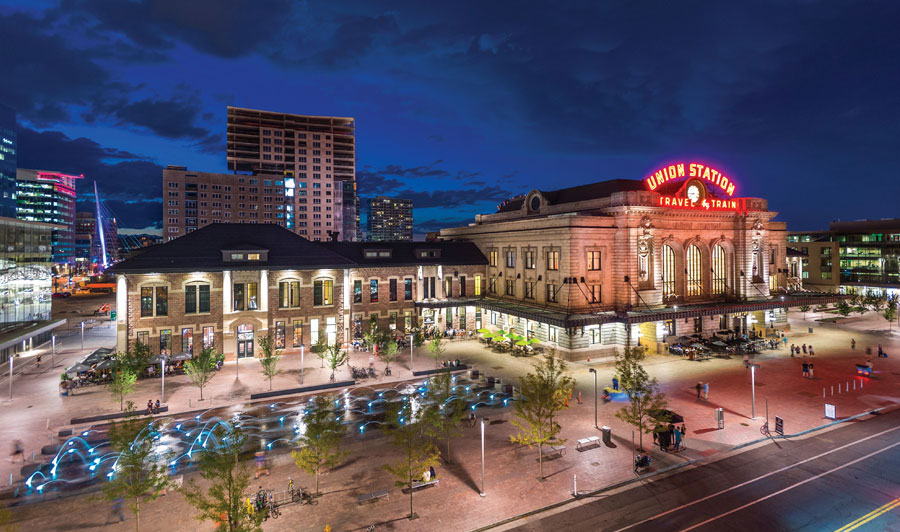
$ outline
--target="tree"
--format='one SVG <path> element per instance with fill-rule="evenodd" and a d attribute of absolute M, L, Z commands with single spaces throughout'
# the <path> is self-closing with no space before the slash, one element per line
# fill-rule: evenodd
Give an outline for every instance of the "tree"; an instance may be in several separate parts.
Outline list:
<path fill-rule="evenodd" d="M 331 381 L 335 381 L 335 373 L 337 369 L 347 363 L 349 359 L 347 352 L 343 350 L 339 344 L 337 343 L 331 345 L 327 345 L 324 352 L 324 359 L 331 371 Z"/>
<path fill-rule="evenodd" d="M 885 306 L 887 302 L 887 298 L 885 296 L 875 295 L 867 296 L 866 299 L 868 307 L 873 311 L 877 312 L 881 312 Z"/>
<path fill-rule="evenodd" d="M 394 361 L 398 358 L 400 354 L 400 350 L 398 344 L 394 341 L 390 341 L 377 353 L 383 362 L 384 361 L 386 365 L 386 371 L 389 367 L 390 363 Z"/>
<path fill-rule="evenodd" d="M 246 439 L 236 427 L 230 433 L 219 424 L 209 439 L 219 444 L 202 449 L 198 457 L 198 463 L 201 477 L 210 484 L 205 494 L 193 479 L 181 490 L 188 503 L 200 512 L 197 518 L 202 521 L 209 520 L 218 523 L 218 530 L 229 532 L 259 532 L 264 515 L 260 513 L 249 514 L 246 510 L 242 499 L 250 486 L 251 473 L 248 467 L 240 462 L 240 455 Z"/>
<path fill-rule="evenodd" d="M 268 378 L 270 390 L 272 389 L 272 379 L 283 371 L 277 368 L 280 357 L 280 351 L 274 348 L 274 342 L 271 335 L 260 337 L 259 342 L 260 350 L 262 355 L 259 360 L 262 374 Z"/>
<path fill-rule="evenodd" d="M 803 305 L 798 308 L 804 315 L 804 319 L 806 319 L 806 313 L 808 313 L 809 312 L 811 308 L 810 305 Z"/>
<path fill-rule="evenodd" d="M 297 467 L 315 477 L 315 493 L 319 496 L 319 474 L 321 469 L 331 469 L 341 463 L 346 457 L 347 453 L 340 448 L 341 439 L 345 431 L 345 427 L 338 418 L 332 408 L 333 400 L 322 396 L 318 396 L 314 399 L 311 410 L 302 417 L 305 424 L 305 432 L 300 435 L 298 442 L 300 449 L 291 453 Z"/>
<path fill-rule="evenodd" d="M 310 350 L 320 358 L 321 363 L 321 367 L 324 368 L 324 364 L 326 356 L 327 348 L 327 344 L 324 338 L 319 337 L 318 341 L 313 344 Z"/>
<path fill-rule="evenodd" d="M 847 302 L 841 299 L 837 307 L 838 313 L 842 316 L 846 317 L 853 311 Z"/>
<path fill-rule="evenodd" d="M 141 503 L 155 500 L 169 484 L 165 466 L 168 456 L 158 456 L 154 448 L 154 442 L 149 431 L 144 431 L 151 425 L 148 419 L 128 415 L 123 422 L 111 422 L 108 433 L 111 447 L 119 455 L 110 473 L 110 480 L 102 486 L 103 497 L 108 500 L 124 499 L 128 507 L 135 516 L 135 529 L 139 531 Z M 133 414 L 133 407 L 129 401 L 128 413 Z"/>
<path fill-rule="evenodd" d="M 446 347 L 442 339 L 438 337 L 436 337 L 429 341 L 427 349 L 430 357 L 434 359 L 436 367 L 438 365 L 446 349 Z"/>
<path fill-rule="evenodd" d="M 819 312 L 824 312 L 828 310 L 828 306 L 825 304 L 821 304 L 817 306 L 816 309 Z"/>
<path fill-rule="evenodd" d="M 574 386 L 574 380 L 565 375 L 566 363 L 552 356 L 546 356 L 534 366 L 533 370 L 520 379 L 522 399 L 514 404 L 515 419 L 510 420 L 512 424 L 519 429 L 516 435 L 511 436 L 511 442 L 538 448 L 539 454 L 539 480 L 543 481 L 543 447 L 557 436 L 562 429 L 554 419 L 555 415 L 566 407 L 566 401 Z M 557 440 L 562 444 L 566 440 Z"/>
<path fill-rule="evenodd" d="M 449 369 L 432 376 L 429 380 L 426 395 L 426 400 L 429 404 L 428 419 L 432 426 L 434 437 L 446 440 L 446 454 L 444 458 L 446 463 L 450 464 L 450 447 L 451 439 L 461 433 L 461 423 L 466 415 L 466 401 L 455 393 L 451 374 Z"/>
<path fill-rule="evenodd" d="M 898 306 L 898 302 L 897 297 L 887 297 L 886 307 L 883 313 L 883 317 L 889 322 L 889 331 L 892 327 L 892 322 L 897 318 Z"/>
<path fill-rule="evenodd" d="M 655 378 L 651 379 L 641 363 L 644 357 L 643 352 L 626 348 L 621 355 L 617 355 L 615 364 L 616 372 L 621 387 L 627 396 L 629 404 L 615 413 L 616 417 L 636 427 L 640 435 L 639 448 L 643 450 L 643 434 L 651 432 L 655 427 L 651 424 L 651 414 L 655 411 L 665 410 L 667 405 L 664 394 L 659 392 L 658 382 Z"/>
<path fill-rule="evenodd" d="M 185 370 L 191 382 L 200 389 L 200 400 L 203 401 L 203 389 L 215 374 L 215 367 L 220 355 L 213 347 L 208 347 L 201 350 L 199 354 L 185 363 Z"/>
<path fill-rule="evenodd" d="M 137 376 L 133 370 L 126 364 L 114 363 L 112 371 L 112 379 L 108 385 L 109 392 L 120 401 L 120 410 L 124 411 L 125 407 L 125 397 L 133 391 L 136 385 Z"/>
<path fill-rule="evenodd" d="M 413 334 L 413 346 L 416 348 L 421 347 L 425 342 L 425 335 L 421 329 L 416 329 Z"/>
<path fill-rule="evenodd" d="M 413 484 L 424 471 L 438 464 L 440 453 L 429 436 L 427 424 L 423 418 L 423 414 L 415 396 L 409 396 L 409 400 L 398 403 L 388 403 L 386 412 L 384 430 L 394 446 L 400 450 L 402 456 L 400 460 L 394 464 L 386 464 L 381 466 L 395 477 L 395 486 L 408 489 L 410 500 L 410 510 L 409 519 L 417 518 L 413 508 Z"/>

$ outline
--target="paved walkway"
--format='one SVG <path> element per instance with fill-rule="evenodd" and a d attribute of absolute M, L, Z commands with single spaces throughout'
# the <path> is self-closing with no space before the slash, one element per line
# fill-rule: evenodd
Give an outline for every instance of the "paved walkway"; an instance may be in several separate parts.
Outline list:
<path fill-rule="evenodd" d="M 492 416 L 486 435 L 486 498 L 479 497 L 481 477 L 479 432 L 469 427 L 453 444 L 454 464 L 439 468 L 441 487 L 425 489 L 415 495 L 416 510 L 423 520 L 407 522 L 408 498 L 393 487 L 393 480 L 379 466 L 398 457 L 377 430 L 353 436 L 346 442 L 351 455 L 345 465 L 323 476 L 321 483 L 326 494 L 318 506 L 287 507 L 282 518 L 266 523 L 265 530 L 322 530 L 327 522 L 336 530 L 364 529 L 369 523 L 389 523 L 392 530 L 457 530 L 472 529 L 568 497 L 577 473 L 579 491 L 596 489 L 634 476 L 631 467 L 631 428 L 612 415 L 621 405 L 614 402 L 599 405 L 599 423 L 613 428 L 613 446 L 575 452 L 575 439 L 599 433 L 593 426 L 593 378 L 587 369 L 595 366 L 601 386 L 610 383 L 613 367 L 576 362 L 570 365 L 584 403 L 577 404 L 577 394 L 560 420 L 568 448 L 564 457 L 545 463 L 545 482 L 537 482 L 536 450 L 514 446 L 508 440 L 514 429 L 508 421 L 512 411 Z M 859 389 L 830 397 L 840 418 L 899 401 L 900 336 L 888 333 L 884 319 L 874 314 L 839 326 L 804 321 L 801 314 L 790 313 L 792 327 L 805 333 L 791 335 L 788 343 L 815 345 L 815 380 L 800 377 L 800 359 L 792 359 L 784 348 L 757 356 L 757 419 L 750 420 L 750 375 L 739 359 L 692 362 L 669 356 L 651 356 L 647 361 L 648 372 L 659 380 L 670 401 L 670 409 L 684 416 L 688 428 L 687 451 L 675 455 L 652 451 L 655 468 L 714 455 L 759 437 L 768 397 L 770 416 L 783 416 L 787 433 L 796 433 L 825 423 L 821 388 L 852 381 L 855 361 L 865 361 L 863 346 L 883 344 L 891 359 L 873 359 L 877 373 Z M 18 397 L 3 409 L 4 417 L 12 414 L 17 431 L 1 433 L 6 442 L 12 434 L 37 433 L 36 441 L 47 440 L 45 412 L 50 418 L 52 432 L 75 415 L 113 411 L 118 407 L 104 390 L 62 399 L 56 393 L 56 380 L 33 375 L 34 392 Z M 71 515 L 65 528 L 102 526 L 101 514 L 83 511 L 84 505 L 98 505 L 79 497 L 17 509 L 17 517 L 37 529 L 54 530 L 54 515 Z M 451 343 L 445 356 L 472 364 L 506 382 L 516 383 L 518 376 L 527 371 L 533 360 L 491 353 L 472 341 Z M 268 387 L 253 361 L 241 361 L 237 387 L 232 363 L 212 380 L 204 407 L 229 404 Z M 177 494 L 147 505 L 144 523 L 147 531 L 193 527 L 190 510 Z M 196 408 L 197 391 L 182 376 L 167 380 L 166 401 L 173 412 Z M 311 485 L 284 454 L 262 485 L 275 488 L 285 486 L 290 475 L 302 485 Z M 281 364 L 290 371 L 276 378 L 274 388 L 297 387 L 299 379 L 299 357 L 289 356 Z M 329 372 L 318 367 L 318 359 L 306 357 L 305 385 L 327 381 Z M 361 508 L 356 505 L 356 495 L 382 489 L 392 489 L 390 498 Z M 137 404 L 158 396 L 159 381 L 143 381 L 134 397 Z M 699 381 L 710 382 L 710 401 L 697 401 L 694 386 Z M 725 430 L 717 430 L 712 412 L 718 406 L 726 411 Z M 410 378 L 407 355 L 394 371 L 394 379 Z M 416 355 L 416 370 L 435 366 L 427 357 Z M 368 365 L 368 354 L 354 354 L 353 365 Z M 849 337 L 857 338 L 857 352 L 850 351 Z M 42 414 L 37 418 L 26 406 L 30 404 Z M 804 332 L 814 326 L 814 335 Z"/>

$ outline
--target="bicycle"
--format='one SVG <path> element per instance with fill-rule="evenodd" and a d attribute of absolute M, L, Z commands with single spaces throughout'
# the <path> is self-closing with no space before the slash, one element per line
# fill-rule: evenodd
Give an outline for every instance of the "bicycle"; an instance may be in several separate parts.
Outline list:
<path fill-rule="evenodd" d="M 769 430 L 768 423 L 769 422 L 766 422 L 761 426 L 760 431 L 762 435 L 767 437 L 771 437 L 771 434 Z"/>
<path fill-rule="evenodd" d="M 318 500 L 312 494 L 300 487 L 295 491 L 292 478 L 289 478 L 289 485 L 288 490 L 290 494 L 290 498 L 291 502 L 297 502 L 301 504 L 318 505 Z"/>

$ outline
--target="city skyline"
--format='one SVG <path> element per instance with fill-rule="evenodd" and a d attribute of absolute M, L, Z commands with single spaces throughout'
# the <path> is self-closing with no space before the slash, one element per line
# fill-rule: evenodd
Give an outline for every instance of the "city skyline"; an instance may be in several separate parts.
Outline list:
<path fill-rule="evenodd" d="M 412 199 L 416 206 L 416 233 L 465 223 L 517 194 L 619 178 L 640 179 L 674 159 L 692 159 L 725 169 L 748 196 L 771 197 L 772 207 L 793 230 L 823 228 L 830 220 L 893 217 L 891 199 L 898 191 L 890 171 L 899 161 L 891 142 L 899 122 L 894 87 L 899 73 L 889 65 L 899 48 L 890 26 L 898 6 L 883 3 L 864 6 L 781 6 L 775 23 L 769 6 L 664 6 L 652 11 L 624 4 L 608 4 L 590 10 L 479 6 L 477 22 L 456 12 L 360 4 L 297 7 L 235 3 L 213 6 L 219 16 L 212 20 L 196 13 L 137 2 L 106 10 L 102 1 L 5 5 L 0 10 L 0 38 L 6 48 L 22 51 L 6 61 L 7 73 L 18 82 L 0 87 L 0 99 L 19 113 L 20 167 L 57 168 L 96 181 L 126 231 L 142 232 L 161 221 L 159 175 L 166 164 L 182 165 L 208 172 L 226 172 L 224 128 L 226 105 L 308 114 L 356 117 L 358 138 L 357 171 L 361 198 L 385 194 Z M 880 199 L 851 195 L 834 202 L 828 195 L 850 177 L 858 188 L 881 189 Z M 715 20 L 741 20 L 740 26 L 716 24 Z"/>

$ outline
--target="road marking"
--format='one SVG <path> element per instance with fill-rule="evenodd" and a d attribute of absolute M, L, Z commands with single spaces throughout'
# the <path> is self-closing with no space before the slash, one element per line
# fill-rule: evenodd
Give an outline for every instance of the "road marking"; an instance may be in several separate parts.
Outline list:
<path fill-rule="evenodd" d="M 734 513 L 778 495 L 834 472 L 874 456 L 899 445 L 900 441 L 873 452 L 842 465 L 799 482 L 773 493 L 731 510 L 718 515 L 707 520 L 682 530 L 681 532 L 688 532 L 726 516 Z"/>
<path fill-rule="evenodd" d="M 717 496 L 742 487 L 757 481 L 799 466 L 803 464 L 868 440 L 896 430 L 900 429 L 900 425 L 866 437 L 825 452 L 771 472 L 738 484 L 669 510 L 662 512 L 651 517 L 619 529 L 615 532 L 621 532 L 632 528 L 699 503 L 708 500 Z"/>
<path fill-rule="evenodd" d="M 900 498 L 898 498 L 881 507 L 836 530 L 835 532 L 849 532 L 887 512 L 892 510 L 900 505 Z"/>

